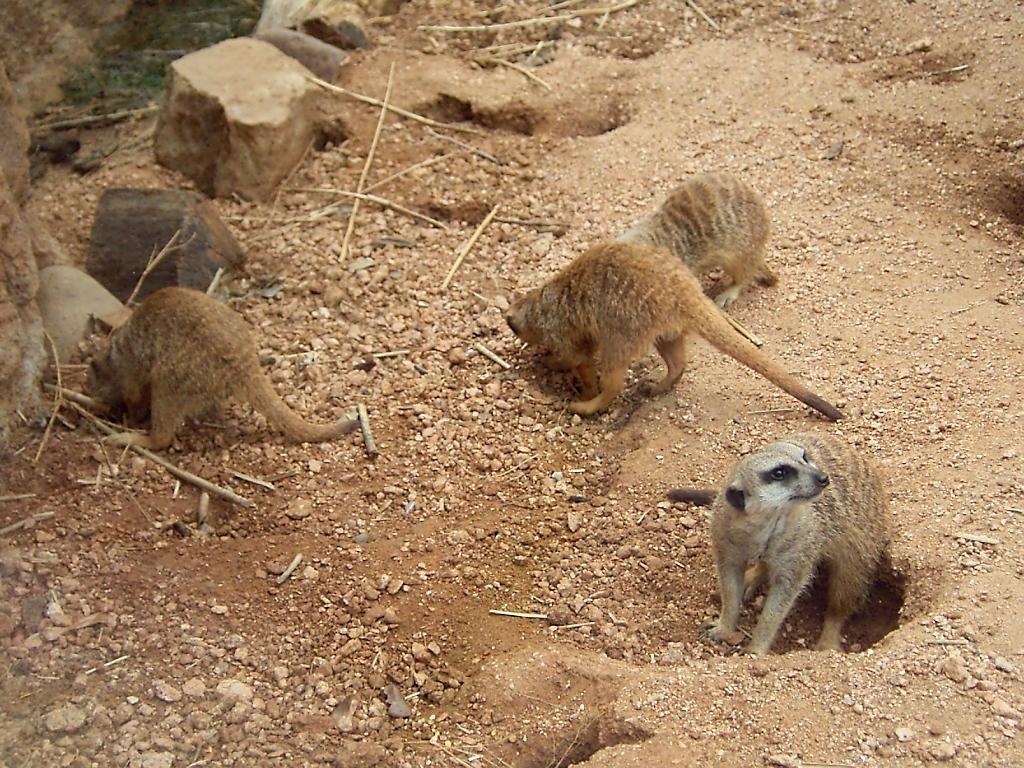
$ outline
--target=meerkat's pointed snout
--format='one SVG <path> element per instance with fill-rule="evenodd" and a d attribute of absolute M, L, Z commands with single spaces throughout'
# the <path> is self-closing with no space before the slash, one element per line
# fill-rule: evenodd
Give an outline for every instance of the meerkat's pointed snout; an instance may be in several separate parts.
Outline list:
<path fill-rule="evenodd" d="M 826 473 L 822 472 L 818 472 L 813 478 L 816 484 L 823 489 L 829 485 L 830 481 L 829 477 Z"/>

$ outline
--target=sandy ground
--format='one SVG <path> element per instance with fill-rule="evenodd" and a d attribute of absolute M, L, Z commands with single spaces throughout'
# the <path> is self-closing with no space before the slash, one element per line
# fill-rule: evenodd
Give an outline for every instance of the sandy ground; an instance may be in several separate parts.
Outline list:
<path fill-rule="evenodd" d="M 423 32 L 416 25 L 502 23 L 535 15 L 533 4 L 482 17 L 478 3 L 411 1 L 346 67 L 341 84 L 379 98 L 395 61 L 394 103 L 475 130 L 445 133 L 491 157 L 462 148 L 405 119 L 386 121 L 368 181 L 432 161 L 372 191 L 444 223 L 445 229 L 369 204 L 358 212 L 350 254 L 341 254 L 347 215 L 312 216 L 358 183 L 379 111 L 338 96 L 326 97 L 352 133 L 346 142 L 309 154 L 270 204 L 217 201 L 221 214 L 248 252 L 247 272 L 226 282 L 225 294 L 254 327 L 268 374 L 295 409 L 322 422 L 366 403 L 381 453 L 371 460 L 356 436 L 328 445 L 288 445 L 247 408 L 233 407 L 219 422 L 183 430 L 167 458 L 253 500 L 251 509 L 212 500 L 213 536 L 181 538 L 165 524 L 194 519 L 199 493 L 141 459 L 105 447 L 70 413 L 34 464 L 42 430 L 25 427 L 5 459 L 0 494 L 36 494 L 0 504 L 0 527 L 42 512 L 54 516 L 0 539 L 0 637 L 3 647 L 0 765 L 15 766 L 570 766 L 1021 765 L 1024 649 L 1022 562 L 1022 277 L 1024 273 L 1024 18 L 1005 2 L 702 3 L 719 32 L 681 3 L 647 0 L 617 13 L 566 22 L 531 79 L 510 67 L 470 64 L 485 46 L 544 41 L 547 26 L 480 33 Z M 763 349 L 849 416 L 832 425 L 700 340 L 682 381 L 665 397 L 646 395 L 662 364 L 653 354 L 635 365 L 625 392 L 605 414 L 583 420 L 567 412 L 573 382 L 549 371 L 507 331 L 502 312 L 516 295 L 546 279 L 592 243 L 621 233 L 690 173 L 721 169 L 739 174 L 765 196 L 775 230 L 768 257 L 780 284 L 746 291 L 730 312 L 766 341 Z M 768 657 L 728 656 L 699 637 L 719 608 L 704 511 L 664 501 L 668 487 L 717 484 L 738 456 L 792 430 L 827 431 L 847 438 L 886 472 L 892 511 L 893 567 L 846 630 L 848 654 L 810 652 L 823 611 L 817 591 L 799 603 Z M 123 148 L 89 176 L 54 167 L 35 186 L 47 223 L 74 261 L 83 263 L 97 198 L 107 186 L 189 186 L 154 163 L 143 122 L 83 135 L 84 149 L 119 136 Z M 495 205 L 499 210 L 445 290 L 440 288 L 460 248 Z M 275 575 L 299 553 L 304 561 L 282 585 Z M 83 387 L 81 370 L 65 371 L 69 385 Z M 491 616 L 491 609 L 549 617 Z M 235 475 L 274 479 L 267 488 Z M 759 603 L 740 622 L 749 632 Z"/>

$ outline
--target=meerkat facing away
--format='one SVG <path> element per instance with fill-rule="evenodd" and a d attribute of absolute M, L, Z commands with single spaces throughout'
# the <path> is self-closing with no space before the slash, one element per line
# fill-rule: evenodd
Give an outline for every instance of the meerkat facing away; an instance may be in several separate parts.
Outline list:
<path fill-rule="evenodd" d="M 843 415 L 739 334 L 728 323 L 714 303 L 705 296 L 696 277 L 662 249 L 637 243 L 615 242 L 594 246 L 567 266 L 561 273 L 514 302 L 505 316 L 511 330 L 525 342 L 542 346 L 577 375 L 582 385 L 583 400 L 570 404 L 572 412 L 588 416 L 606 407 L 623 388 L 628 366 L 654 344 L 667 365 L 666 377 L 652 388 L 652 395 L 667 392 L 681 376 L 686 360 L 686 337 L 695 332 L 725 353 L 763 376 L 799 400 L 835 421 Z"/>
<path fill-rule="evenodd" d="M 355 420 L 343 419 L 331 425 L 313 425 L 298 417 L 278 395 L 262 371 L 247 323 L 227 306 L 202 292 L 171 286 L 154 292 L 139 305 L 129 320 L 114 331 L 106 348 L 93 359 L 89 373 L 90 389 L 94 396 L 116 410 L 126 408 L 130 419 L 139 424 L 149 415 L 151 423 L 150 434 L 122 433 L 111 442 L 160 450 L 170 445 L 178 428 L 188 419 L 215 410 L 230 398 L 248 402 L 265 416 L 270 424 L 295 442 L 318 442 L 334 439 L 358 426 Z"/>
<path fill-rule="evenodd" d="M 743 289 L 755 280 L 765 285 L 774 285 L 777 279 L 765 261 L 764 254 L 770 234 L 770 221 L 762 198 L 755 190 L 734 175 L 718 172 L 691 176 L 671 192 L 656 211 L 619 236 L 617 240 L 643 243 L 668 249 L 698 276 L 719 267 L 732 279 L 732 286 L 717 295 L 714 302 L 723 309 L 733 304 Z"/>
<path fill-rule="evenodd" d="M 841 631 L 848 617 L 862 604 L 888 552 L 889 537 L 886 493 L 879 473 L 844 441 L 825 435 L 795 434 L 764 447 L 742 459 L 731 470 L 722 489 L 714 497 L 710 528 L 721 593 L 721 616 L 705 635 L 719 641 L 736 631 L 742 600 L 751 598 L 765 582 L 768 592 L 747 651 L 755 656 L 766 653 L 797 598 L 811 582 L 818 567 L 826 567 L 828 575 L 827 609 L 815 650 L 841 650 Z M 668 494 L 674 500 L 707 503 L 711 494 L 703 489 L 677 489 Z"/>

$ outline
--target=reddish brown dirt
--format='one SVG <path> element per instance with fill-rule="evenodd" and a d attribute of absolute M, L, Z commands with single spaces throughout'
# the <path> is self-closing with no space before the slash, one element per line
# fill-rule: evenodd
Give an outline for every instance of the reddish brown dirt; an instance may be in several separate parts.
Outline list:
<path fill-rule="evenodd" d="M 531 69 L 551 90 L 510 68 L 469 66 L 468 59 L 486 45 L 543 40 L 544 26 L 484 34 L 417 31 L 418 24 L 479 24 L 531 16 L 526 4 L 489 19 L 477 3 L 410 2 L 345 69 L 342 85 L 381 98 L 390 64 L 397 61 L 394 102 L 439 119 L 465 118 L 478 132 L 448 134 L 501 160 L 501 164 L 443 141 L 409 120 L 386 122 L 369 181 L 448 155 L 373 192 L 444 221 L 446 231 L 369 204 L 358 213 L 350 255 L 340 258 L 346 216 L 311 217 L 358 183 L 378 110 L 329 96 L 351 131 L 348 141 L 309 154 L 271 204 L 217 201 L 221 214 L 248 251 L 247 273 L 226 282 L 233 306 L 253 324 L 271 377 L 287 400 L 311 419 L 328 420 L 366 402 L 381 454 L 369 460 L 356 436 L 330 445 L 287 446 L 246 408 L 183 432 L 168 459 L 254 500 L 250 509 L 212 501 L 213 536 L 182 538 L 161 525 L 194 517 L 199 494 L 148 463 L 103 447 L 73 415 L 56 425 L 37 464 L 41 429 L 25 427 L 5 461 L 0 493 L 37 495 L 0 504 L 0 526 L 43 512 L 54 517 L 2 538 L 0 626 L 5 650 L 0 765 L 505 765 L 520 766 L 759 765 L 1021 765 L 1022 658 L 1022 289 L 1024 236 L 1024 19 L 1001 2 L 702 3 L 720 33 L 679 2 L 645 0 L 632 9 L 564 25 L 549 63 Z M 775 228 L 769 258 L 780 285 L 748 290 L 730 311 L 765 340 L 764 350 L 849 414 L 833 426 L 700 341 L 685 377 L 669 395 L 650 399 L 644 386 L 662 374 L 654 355 L 636 364 L 626 391 L 605 414 L 584 421 L 566 412 L 572 382 L 548 372 L 505 328 L 502 309 L 595 241 L 623 231 L 690 173 L 715 169 L 735 171 L 764 194 Z M 717 589 L 703 512 L 662 501 L 670 486 L 717 483 L 737 456 L 793 429 L 834 431 L 866 452 L 887 473 L 894 521 L 893 568 L 846 633 L 852 654 L 806 652 L 820 626 L 821 598 L 809 594 L 787 622 L 769 658 L 731 657 L 699 640 L 701 626 L 717 614 Z M 35 186 L 47 223 L 76 262 L 83 262 L 97 197 L 107 186 L 189 186 L 154 163 L 145 122 L 83 135 L 85 150 L 117 136 L 123 148 L 86 177 L 55 167 Z M 439 288 L 462 245 L 495 204 L 502 219 L 560 221 L 568 230 L 497 221 L 485 230 L 446 291 Z M 412 704 L 411 718 L 389 718 L 381 690 L 392 681 Z M 228 679 L 251 685 L 251 701 L 217 694 Z M 80 728 L 58 728 L 62 706 L 84 714 Z M 271 574 L 299 554 L 305 559 L 283 585 Z M 266 490 L 232 474 L 267 477 L 294 471 Z M 549 621 L 489 615 L 491 608 L 548 615 Z M 480 343 L 511 363 L 507 371 L 478 352 Z M 384 236 L 412 240 L 413 248 L 378 242 Z M 97 613 L 102 622 L 60 632 Z M 37 616 L 58 604 L 64 616 Z"/>

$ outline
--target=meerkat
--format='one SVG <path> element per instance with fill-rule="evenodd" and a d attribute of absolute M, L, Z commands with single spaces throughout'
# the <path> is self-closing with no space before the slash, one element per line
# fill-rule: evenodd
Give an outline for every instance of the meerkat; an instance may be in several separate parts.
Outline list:
<path fill-rule="evenodd" d="M 266 417 L 269 423 L 295 442 L 319 442 L 334 439 L 358 426 L 356 420 L 344 419 L 330 425 L 313 425 L 300 418 L 284 403 L 262 371 L 247 323 L 227 306 L 202 292 L 171 286 L 155 292 L 144 300 L 125 323 L 113 332 L 106 348 L 92 359 L 89 372 L 90 389 L 95 397 L 114 409 L 127 409 L 129 418 L 138 424 L 150 415 L 150 434 L 124 433 L 115 437 L 113 443 L 161 450 L 170 445 L 177 430 L 186 420 L 216 410 L 230 398 L 248 402 Z"/>
<path fill-rule="evenodd" d="M 720 268 L 732 279 L 732 285 L 717 296 L 714 301 L 720 308 L 726 308 L 736 301 L 741 291 L 752 282 L 757 281 L 764 285 L 774 285 L 777 279 L 766 263 L 764 255 L 770 234 L 770 221 L 762 198 L 753 188 L 731 174 L 718 172 L 691 176 L 669 194 L 656 212 L 642 220 L 618 237 L 617 241 L 638 242 L 665 248 L 678 258 L 698 277 L 713 269 Z"/>
<path fill-rule="evenodd" d="M 665 393 L 680 379 L 686 360 L 686 337 L 695 332 L 725 353 L 763 376 L 799 400 L 835 421 L 843 417 L 839 410 L 814 393 L 739 334 L 728 323 L 721 312 L 705 294 L 695 276 L 662 249 L 637 243 L 615 242 L 593 246 L 552 279 L 515 301 L 505 316 L 512 331 L 526 343 L 545 347 L 553 357 L 575 373 L 582 385 L 582 400 L 569 405 L 572 412 L 588 416 L 607 407 L 623 388 L 628 366 L 654 344 L 667 366 L 666 376 L 651 389 L 654 395 Z"/>
<path fill-rule="evenodd" d="M 862 603 L 888 553 L 889 536 L 886 492 L 878 472 L 846 443 L 829 435 L 795 434 L 761 448 L 738 462 L 729 474 L 722 489 L 713 495 L 710 529 L 721 594 L 721 616 L 705 635 L 719 642 L 736 631 L 742 601 L 750 598 L 767 582 L 767 595 L 746 652 L 757 656 L 768 652 L 780 627 L 798 597 L 812 581 L 817 568 L 824 566 L 828 574 L 827 608 L 816 650 L 842 650 L 841 633 L 846 620 Z M 707 504 L 713 493 L 703 489 L 677 489 L 668 494 L 674 500 Z"/>

